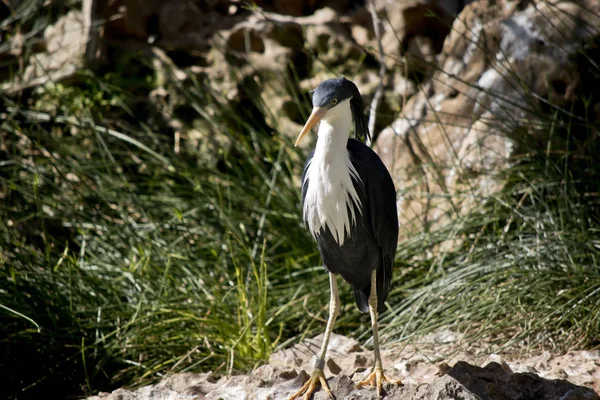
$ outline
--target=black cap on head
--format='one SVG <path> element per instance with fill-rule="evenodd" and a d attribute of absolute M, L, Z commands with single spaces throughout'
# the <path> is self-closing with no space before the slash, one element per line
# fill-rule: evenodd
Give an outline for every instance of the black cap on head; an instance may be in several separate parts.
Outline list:
<path fill-rule="evenodd" d="M 343 77 L 338 78 L 334 78 L 323 81 L 316 89 L 313 94 L 313 107 L 321 107 L 330 109 L 345 100 L 350 99 L 350 105 L 355 125 L 355 135 L 359 138 L 370 138 L 370 134 L 368 128 L 368 122 L 364 112 L 364 105 L 359 91 L 355 84 Z"/>

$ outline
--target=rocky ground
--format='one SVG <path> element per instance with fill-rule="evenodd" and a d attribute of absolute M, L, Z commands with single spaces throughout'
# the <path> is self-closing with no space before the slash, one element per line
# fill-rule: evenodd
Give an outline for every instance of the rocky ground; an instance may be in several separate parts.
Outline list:
<path fill-rule="evenodd" d="M 489 354 L 489 346 L 471 345 L 462 349 L 455 335 L 449 332 L 441 332 L 424 338 L 418 344 L 387 346 L 381 353 L 388 378 L 402 380 L 402 385 L 385 383 L 386 399 L 434 399 L 439 400 L 452 399 L 473 400 L 477 399 L 506 400 L 528 399 L 585 400 L 600 399 L 600 351 L 573 351 L 560 355 L 547 351 L 527 357 L 498 353 Z M 112 393 L 102 393 L 87 400 L 196 399 L 285 399 L 300 388 L 310 375 L 314 355 L 319 349 L 321 337 L 319 336 L 273 354 L 268 364 L 259 367 L 247 375 L 217 377 L 210 373 L 182 373 L 173 375 L 156 384 L 133 391 L 119 389 Z M 326 370 L 330 387 L 337 399 L 376 399 L 375 389 L 355 389 L 354 384 L 368 373 L 373 354 L 353 339 L 334 334 L 331 340 Z M 313 396 L 314 400 L 328 399 L 325 391 L 319 391 Z"/>

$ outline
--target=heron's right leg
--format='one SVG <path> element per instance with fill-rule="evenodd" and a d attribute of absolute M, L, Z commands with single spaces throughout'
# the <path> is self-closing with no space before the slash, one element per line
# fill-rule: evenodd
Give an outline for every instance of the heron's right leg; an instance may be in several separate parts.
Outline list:
<path fill-rule="evenodd" d="M 378 324 L 378 300 L 376 270 L 374 269 L 371 276 L 371 288 L 369 298 L 369 307 L 372 324 L 374 355 L 374 366 L 372 371 L 367 378 L 356 385 L 357 388 L 372 384 L 376 386 L 377 394 L 377 398 L 381 399 L 382 386 L 383 382 L 389 382 L 389 380 L 385 375 L 384 376 L 379 347 Z M 401 384 L 401 382 L 397 380 L 396 384 Z"/>
<path fill-rule="evenodd" d="M 330 398 L 333 398 L 332 393 L 326 381 L 324 373 L 325 360 L 328 344 L 338 312 L 340 307 L 340 303 L 337 286 L 336 275 L 332 273 L 329 274 L 330 280 L 331 297 L 330 300 L 330 311 L 325 333 L 319 355 L 315 363 L 311 378 L 304 384 L 300 390 L 291 396 L 289 400 L 293 400 L 304 394 L 304 399 L 308 400 L 315 390 L 318 383 L 320 383 L 323 388 L 328 394 Z"/>

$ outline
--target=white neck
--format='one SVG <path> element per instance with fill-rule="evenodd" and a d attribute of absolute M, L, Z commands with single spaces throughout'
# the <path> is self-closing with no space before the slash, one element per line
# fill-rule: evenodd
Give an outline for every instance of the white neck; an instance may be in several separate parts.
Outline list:
<path fill-rule="evenodd" d="M 304 203 L 304 218 L 313 236 L 318 235 L 321 229 L 325 227 L 329 228 L 337 242 L 342 246 L 351 226 L 355 221 L 355 213 L 354 204 L 361 208 L 360 200 L 351 179 L 361 180 L 352 164 L 346 147 L 352 123 L 352 115 L 349 100 L 346 100 L 329 110 L 325 117 L 321 121 L 318 132 L 318 138 L 314 154 L 307 171 L 309 182 Z M 348 214 L 348 205 L 351 210 Z"/>
<path fill-rule="evenodd" d="M 327 115 L 321 120 L 318 132 L 318 137 L 315 152 L 315 156 L 322 155 L 329 160 L 336 158 L 343 158 L 343 154 L 347 154 L 346 145 L 349 137 L 352 124 L 352 117 L 349 100 L 347 100 L 328 111 Z"/>

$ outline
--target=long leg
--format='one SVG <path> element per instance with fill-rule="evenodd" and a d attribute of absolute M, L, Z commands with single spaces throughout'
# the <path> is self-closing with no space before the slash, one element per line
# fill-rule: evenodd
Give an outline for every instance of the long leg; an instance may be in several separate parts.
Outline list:
<path fill-rule="evenodd" d="M 390 381 L 384 376 L 379 347 L 378 328 L 378 321 L 377 323 L 378 315 L 377 308 L 378 304 L 377 295 L 377 289 L 376 270 L 374 269 L 371 276 L 371 288 L 368 302 L 372 325 L 374 353 L 374 366 L 372 371 L 368 377 L 363 381 L 359 382 L 355 387 L 360 388 L 375 383 L 377 390 L 378 398 L 382 397 L 381 396 L 382 383 Z"/>
<path fill-rule="evenodd" d="M 289 400 L 293 400 L 304 394 L 304 399 L 308 400 L 315 390 L 318 383 L 320 383 L 323 388 L 328 394 L 330 398 L 333 398 L 332 393 L 326 381 L 324 373 L 325 359 L 329 341 L 340 306 L 340 302 L 338 293 L 336 275 L 330 272 L 330 288 L 331 292 L 329 316 L 319 356 L 316 360 L 311 378 L 306 382 L 300 390 L 291 396 Z"/>

